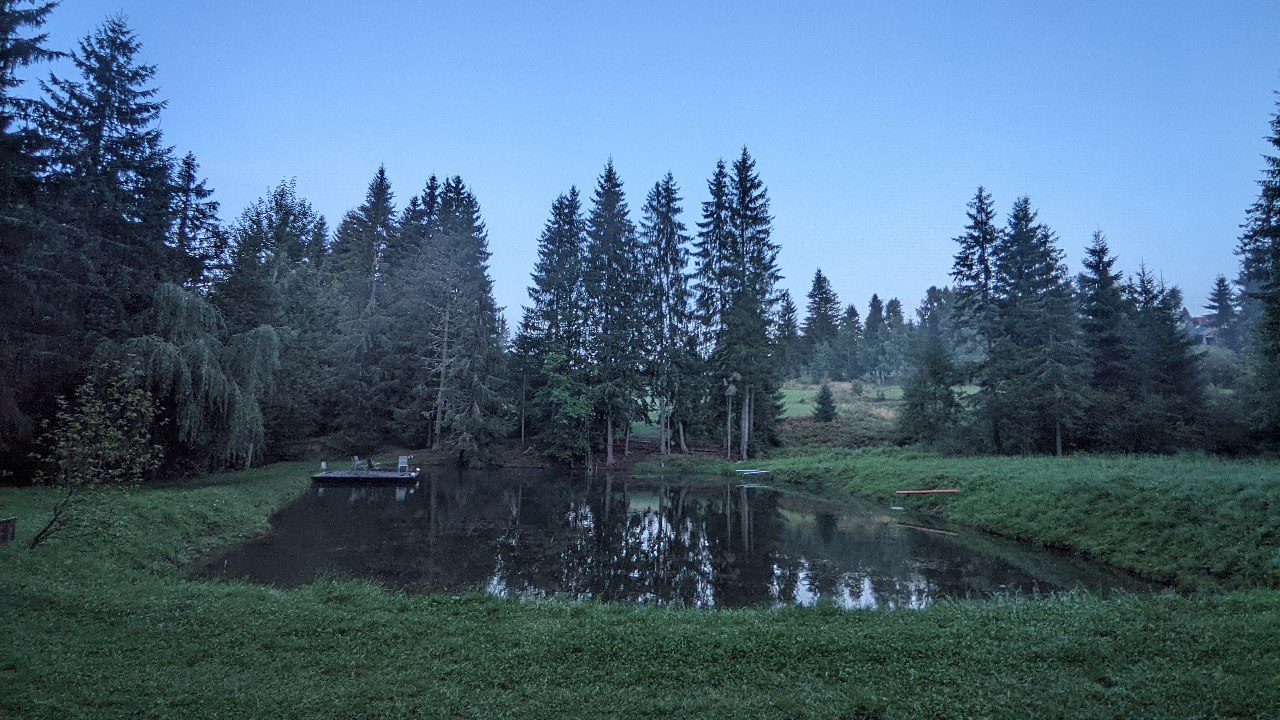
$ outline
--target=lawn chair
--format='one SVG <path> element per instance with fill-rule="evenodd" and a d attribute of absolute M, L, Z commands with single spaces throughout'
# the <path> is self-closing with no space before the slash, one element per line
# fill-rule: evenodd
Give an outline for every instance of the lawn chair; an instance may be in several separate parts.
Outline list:
<path fill-rule="evenodd" d="M 406 474 L 409 472 L 409 460 L 414 456 L 398 456 L 397 473 Z"/>

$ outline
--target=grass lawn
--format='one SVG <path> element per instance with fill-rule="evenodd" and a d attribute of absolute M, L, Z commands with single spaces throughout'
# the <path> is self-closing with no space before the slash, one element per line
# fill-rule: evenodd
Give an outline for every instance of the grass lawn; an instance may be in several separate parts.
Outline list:
<path fill-rule="evenodd" d="M 324 582 L 293 590 L 186 580 L 182 569 L 223 543 L 264 530 L 271 511 L 306 489 L 310 463 L 211 476 L 198 481 L 103 496 L 91 520 L 93 535 L 64 536 L 32 553 L 24 547 L 53 499 L 45 489 L 0 489 L 0 515 L 19 517 L 19 541 L 0 549 L 0 718 L 624 717 L 1223 717 L 1280 716 L 1280 594 L 1267 588 L 1191 596 L 1064 596 L 1041 600 L 941 603 L 921 612 L 849 612 L 820 607 L 711 612 L 578 603 L 396 595 L 362 582 Z M 774 461 L 778 473 L 800 477 L 796 458 Z M 913 480 L 923 479 L 912 460 L 900 457 Z M 1270 575 L 1247 571 L 1238 588 Z"/>
<path fill-rule="evenodd" d="M 1078 551 L 1157 580 L 1206 589 L 1257 587 L 1280 588 L 1280 462 L 1232 460 L 1198 457 L 1121 456 L 1016 457 L 950 457 L 908 450 L 886 448 L 809 452 L 758 463 L 771 471 L 770 481 L 825 495 L 846 493 L 885 499 L 899 504 L 920 506 L 956 522 L 1045 545 Z M 894 497 L 897 489 L 959 488 L 955 496 Z"/>

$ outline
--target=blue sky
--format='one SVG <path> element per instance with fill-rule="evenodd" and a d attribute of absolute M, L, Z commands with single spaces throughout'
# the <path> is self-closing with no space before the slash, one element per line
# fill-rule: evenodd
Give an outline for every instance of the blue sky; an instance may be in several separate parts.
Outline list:
<path fill-rule="evenodd" d="M 829 275 L 842 300 L 864 308 L 873 291 L 915 307 L 927 286 L 945 284 L 966 206 L 980 183 L 992 192 L 1002 216 L 1023 193 L 1057 234 L 1074 272 L 1094 230 L 1106 232 L 1122 269 L 1132 273 L 1142 261 L 1183 290 L 1196 314 L 1216 274 L 1235 275 L 1233 248 L 1256 187 L 1280 74 L 1280 2 L 862 3 L 751 2 L 547 3 L 323 2 L 63 1 L 46 27 L 52 48 L 67 49 L 111 13 L 123 12 L 143 43 L 142 59 L 158 66 L 166 139 L 180 153 L 195 152 L 229 220 L 283 178 L 296 177 L 299 189 L 333 225 L 360 201 L 379 163 L 385 164 L 400 203 L 419 191 L 429 174 L 461 174 L 478 196 L 489 228 L 495 294 L 515 324 L 536 255 L 536 242 L 554 197 L 576 183 L 588 195 L 607 158 L 613 158 L 637 212 L 647 189 L 669 169 L 683 188 L 687 223 L 692 227 L 714 163 L 748 145 L 772 199 L 783 280 L 801 305 L 816 267 Z"/>

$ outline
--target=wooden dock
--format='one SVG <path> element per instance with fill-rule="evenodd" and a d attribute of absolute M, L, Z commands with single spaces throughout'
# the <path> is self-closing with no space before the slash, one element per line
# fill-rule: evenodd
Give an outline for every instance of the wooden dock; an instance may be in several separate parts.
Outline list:
<path fill-rule="evenodd" d="M 312 482 L 357 482 L 380 483 L 398 483 L 416 481 L 420 475 L 420 471 L 416 469 L 405 472 L 394 470 L 361 469 L 363 470 L 333 470 L 321 472 L 312 476 Z"/>

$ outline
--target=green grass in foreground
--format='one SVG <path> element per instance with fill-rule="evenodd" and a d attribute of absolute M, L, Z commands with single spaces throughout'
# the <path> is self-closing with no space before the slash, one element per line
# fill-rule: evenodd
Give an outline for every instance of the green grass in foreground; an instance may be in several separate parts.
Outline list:
<path fill-rule="evenodd" d="M 1217 596 L 1123 596 L 1107 600 L 1085 596 L 942 604 L 921 612 L 844 612 L 829 608 L 709 612 L 551 602 L 524 603 L 475 597 L 456 599 L 396 595 L 359 582 L 325 582 L 294 590 L 183 580 L 177 569 L 230 538 L 261 530 L 270 511 L 305 488 L 310 464 L 215 476 L 202 482 L 107 496 L 96 518 L 105 523 L 100 536 L 66 537 L 32 554 L 22 546 L 52 499 L 46 490 L 0 489 L 0 508 L 19 517 L 20 541 L 0 550 L 0 718 L 647 717 L 662 713 L 685 717 L 1255 717 L 1280 715 L 1280 593 L 1264 590 Z"/>
<path fill-rule="evenodd" d="M 1176 582 L 1186 588 L 1280 588 L 1280 462 L 1187 457 L 1125 456 L 1018 457 L 951 457 L 899 449 L 828 451 L 767 461 L 759 465 L 772 471 L 770 481 L 822 494 L 845 493 L 888 499 L 899 489 L 959 488 L 959 495 L 895 498 L 897 503 L 928 507 L 950 520 L 1050 546 L 1073 549 L 1157 580 Z"/>

